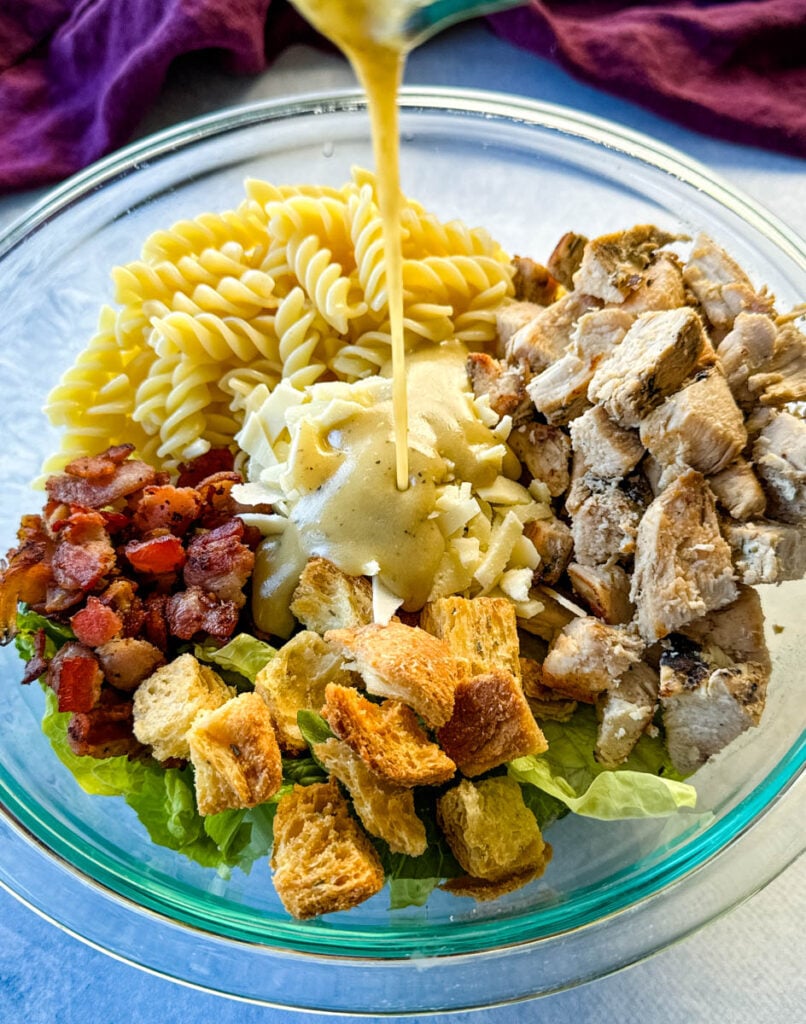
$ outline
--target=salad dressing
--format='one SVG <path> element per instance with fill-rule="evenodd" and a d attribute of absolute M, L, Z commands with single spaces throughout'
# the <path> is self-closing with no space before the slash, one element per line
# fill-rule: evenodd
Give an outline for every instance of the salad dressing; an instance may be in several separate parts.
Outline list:
<path fill-rule="evenodd" d="M 380 3 L 375 0 L 294 0 L 294 4 L 313 26 L 342 50 L 350 61 L 367 95 L 378 186 L 378 203 L 382 220 L 392 349 L 395 471 L 395 481 L 398 492 L 409 488 L 408 411 L 403 324 L 403 294 L 402 249 L 400 225 L 401 201 L 399 162 L 397 93 L 402 79 L 407 43 L 402 30 L 407 15 L 424 4 L 405 0 L 388 0 Z"/>

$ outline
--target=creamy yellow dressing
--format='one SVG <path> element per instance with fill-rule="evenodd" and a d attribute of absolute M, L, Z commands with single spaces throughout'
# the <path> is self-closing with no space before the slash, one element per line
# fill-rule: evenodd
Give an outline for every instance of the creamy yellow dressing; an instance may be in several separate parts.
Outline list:
<path fill-rule="evenodd" d="M 293 0 L 294 4 L 314 27 L 338 46 L 349 59 L 367 95 L 378 184 L 379 211 L 382 218 L 393 365 L 393 391 L 395 474 L 394 483 L 399 491 L 405 491 L 410 483 L 409 453 L 407 441 L 408 423 L 403 325 L 402 252 L 400 228 L 401 200 L 399 160 L 397 94 L 402 77 L 407 45 L 402 29 L 408 14 L 424 4 L 409 0 Z"/>

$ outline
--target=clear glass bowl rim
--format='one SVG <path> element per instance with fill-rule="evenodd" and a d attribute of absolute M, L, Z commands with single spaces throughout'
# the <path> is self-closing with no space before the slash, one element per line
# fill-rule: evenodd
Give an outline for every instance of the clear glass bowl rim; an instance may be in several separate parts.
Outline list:
<path fill-rule="evenodd" d="M 646 136 L 604 120 L 552 104 L 475 90 L 407 87 L 400 92 L 401 111 L 427 111 L 494 118 L 548 129 L 602 145 L 667 173 L 698 189 L 760 231 L 806 272 L 806 246 L 784 223 L 694 160 Z M 722 820 L 638 881 L 623 887 L 621 900 L 614 905 L 613 894 L 591 893 L 586 912 L 564 929 L 548 933 L 529 930 L 531 914 L 509 921 L 490 920 L 468 928 L 449 953 L 434 953 L 445 958 L 510 946 L 527 946 L 558 938 L 625 911 L 662 893 L 734 844 L 783 799 L 806 765 L 806 736 L 802 735 L 763 782 Z M 363 94 L 353 89 L 301 96 L 290 101 L 266 101 L 201 117 L 143 139 L 104 159 L 54 189 L 0 235 L 0 259 L 82 197 L 135 170 L 140 163 L 156 159 L 201 140 L 267 121 L 345 111 L 363 111 L 366 106 Z M 242 940 L 230 933 L 213 931 L 204 916 L 178 910 L 167 895 L 148 895 L 127 881 L 83 868 L 70 859 L 77 851 L 65 842 L 46 843 L 39 837 L 38 820 L 21 801 L 10 800 L 0 813 L 22 842 L 33 843 L 69 871 L 117 902 L 222 939 L 248 950 L 256 938 Z M 262 948 L 354 962 L 363 958 L 395 961 L 424 951 L 422 933 L 415 931 L 410 949 L 398 932 L 392 949 L 369 930 L 362 943 L 362 930 L 331 931 L 326 948 L 293 925 L 272 943 L 261 939 Z M 759 870 L 751 885 L 732 895 L 731 907 L 772 879 L 804 849 L 806 835 L 796 847 Z M 346 957 L 333 951 L 345 940 L 354 952 Z M 41 910 L 57 923 L 59 914 Z"/>

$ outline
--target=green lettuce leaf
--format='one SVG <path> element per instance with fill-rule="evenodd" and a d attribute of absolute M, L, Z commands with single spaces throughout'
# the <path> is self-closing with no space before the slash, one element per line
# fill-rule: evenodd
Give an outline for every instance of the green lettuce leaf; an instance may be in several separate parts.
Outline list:
<path fill-rule="evenodd" d="M 574 813 L 603 820 L 664 816 L 683 808 L 696 806 L 696 791 L 674 771 L 662 740 L 644 735 L 628 759 L 616 769 L 602 766 L 593 758 L 598 728 L 593 708 L 579 708 L 569 721 L 562 723 L 546 721 L 541 724 L 549 744 L 549 750 L 542 755 L 521 757 L 509 763 L 508 773 L 520 783 L 534 786 L 563 804 Z"/>
<path fill-rule="evenodd" d="M 248 689 L 253 686 L 258 673 L 276 654 L 275 648 L 246 633 L 239 633 L 224 645 L 219 647 L 215 640 L 210 638 L 194 646 L 194 653 L 198 660 L 215 665 L 227 681 L 241 689 Z"/>
<path fill-rule="evenodd" d="M 17 632 L 14 638 L 16 648 L 22 659 L 27 662 L 35 655 L 35 637 L 40 630 L 44 630 L 47 638 L 45 652 L 48 658 L 52 657 L 60 647 L 67 642 L 75 639 L 75 635 L 69 626 L 54 621 L 30 609 L 25 604 L 19 604 L 16 621 L 17 627 Z"/>

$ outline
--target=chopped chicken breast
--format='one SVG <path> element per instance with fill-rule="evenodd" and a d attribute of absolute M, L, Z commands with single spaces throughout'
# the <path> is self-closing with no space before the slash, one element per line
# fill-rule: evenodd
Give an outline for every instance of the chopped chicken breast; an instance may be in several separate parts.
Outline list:
<path fill-rule="evenodd" d="M 773 356 L 777 332 L 776 326 L 771 318 L 764 314 L 743 312 L 737 316 L 731 330 L 722 340 L 717 351 L 717 357 L 736 401 L 743 408 L 750 408 L 756 400 L 748 385 L 749 377 L 758 372 Z"/>
<path fill-rule="evenodd" d="M 658 674 L 644 662 L 638 662 L 628 668 L 615 685 L 608 689 L 597 701 L 597 711 L 599 722 L 596 750 L 596 759 L 605 764 L 615 765 L 623 762 L 629 755 L 645 730 L 651 724 L 657 703 L 659 683 Z"/>
<path fill-rule="evenodd" d="M 569 483 L 569 463 L 571 451 L 571 445 L 567 434 L 558 427 L 534 422 L 529 422 L 515 426 L 508 438 L 508 444 L 534 480 L 542 481 L 547 487 L 552 497 L 558 497 L 567 490 Z"/>
<path fill-rule="evenodd" d="M 582 503 L 572 517 L 572 529 L 575 560 L 584 565 L 602 565 L 633 554 L 643 508 L 614 483 L 610 483 L 596 489 Z"/>
<path fill-rule="evenodd" d="M 540 373 L 564 355 L 579 317 L 585 313 L 599 307 L 599 301 L 578 292 L 570 292 L 548 307 L 540 308 L 538 314 L 509 337 L 505 345 L 505 356 L 511 364 L 522 366 L 532 374 Z"/>
<path fill-rule="evenodd" d="M 787 523 L 796 524 L 806 521 L 806 422 L 787 412 L 780 412 L 775 415 L 759 434 L 753 445 L 753 454 L 757 471 L 767 496 L 767 509 L 770 516 Z"/>
<path fill-rule="evenodd" d="M 553 640 L 543 665 L 543 684 L 578 700 L 593 703 L 598 694 L 608 689 L 634 664 L 640 660 L 643 644 L 634 632 L 623 626 L 612 626 L 590 616 L 573 619 Z"/>
<path fill-rule="evenodd" d="M 697 238 L 683 272 L 684 281 L 701 305 L 709 321 L 717 331 L 727 331 L 731 329 L 738 314 L 747 311 L 766 313 L 772 310 L 773 299 L 764 290 L 756 291 L 747 275 L 731 256 L 706 235 L 700 234 Z"/>
<path fill-rule="evenodd" d="M 633 619 L 635 610 L 630 598 L 630 578 L 622 567 L 616 564 L 591 566 L 573 562 L 568 565 L 567 573 L 574 592 L 595 616 L 610 624 L 627 624 Z"/>
<path fill-rule="evenodd" d="M 574 276 L 574 287 L 607 302 L 621 303 L 640 288 L 644 283 L 658 249 L 681 237 L 666 233 L 651 225 L 638 225 L 625 231 L 609 234 L 590 240 L 585 247 L 581 264 Z"/>
<path fill-rule="evenodd" d="M 579 457 L 580 461 L 578 468 L 580 472 L 592 471 L 599 477 L 617 480 L 625 477 L 637 466 L 644 454 L 644 447 L 635 431 L 624 429 L 615 424 L 601 406 L 594 406 L 570 424 L 570 434 L 575 460 Z"/>
<path fill-rule="evenodd" d="M 769 520 L 738 522 L 723 521 L 724 535 L 730 547 L 737 576 L 743 583 L 753 586 L 760 584 L 776 584 L 789 580 L 801 579 L 806 573 L 806 530 L 803 525 L 797 526 Z"/>
<path fill-rule="evenodd" d="M 714 475 L 709 476 L 708 483 L 721 506 L 725 509 L 732 518 L 742 520 L 763 514 L 766 506 L 766 497 L 759 481 L 751 465 L 741 456 Z"/>

